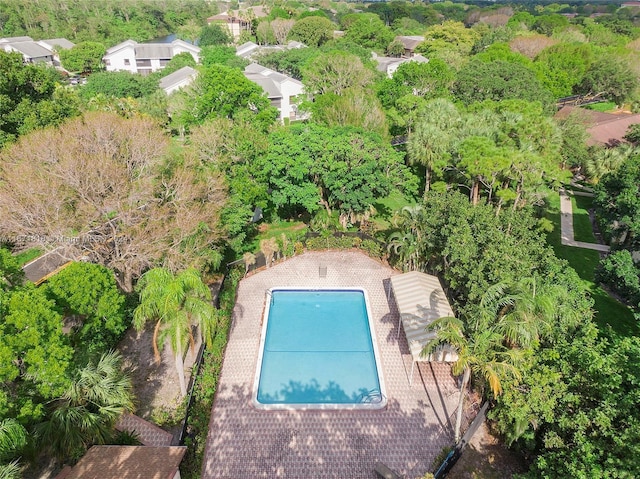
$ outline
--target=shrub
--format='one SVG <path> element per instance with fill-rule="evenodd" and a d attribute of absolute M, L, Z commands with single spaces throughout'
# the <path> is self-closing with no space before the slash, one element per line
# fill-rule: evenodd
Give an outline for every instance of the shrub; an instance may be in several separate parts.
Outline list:
<path fill-rule="evenodd" d="M 629 302 L 637 309 L 640 305 L 640 269 L 635 265 L 632 257 L 629 251 L 625 250 L 620 250 L 611 254 L 601 261 L 596 273 L 596 280 L 607 285 Z"/>
<path fill-rule="evenodd" d="M 373 257 L 382 258 L 383 256 L 383 246 L 377 243 L 375 240 L 366 239 L 362 241 L 361 248 L 371 256 Z"/>

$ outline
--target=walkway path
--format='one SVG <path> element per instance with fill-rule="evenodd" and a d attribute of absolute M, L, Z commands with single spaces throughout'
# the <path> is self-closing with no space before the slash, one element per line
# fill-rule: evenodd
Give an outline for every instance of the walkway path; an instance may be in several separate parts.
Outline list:
<path fill-rule="evenodd" d="M 46 253 L 23 266 L 23 271 L 26 279 L 38 285 L 52 276 L 65 267 L 70 263 L 69 258 L 62 254 L 62 251 L 59 247 Z"/>
<path fill-rule="evenodd" d="M 575 241 L 574 236 L 573 218 L 572 203 L 571 198 L 564 189 L 560 189 L 561 223 L 561 242 L 563 245 L 588 249 L 590 249 L 602 252 L 609 252 L 610 248 L 609 246 L 601 244 L 591 243 Z M 581 193 L 581 195 L 586 196 L 589 194 Z"/>

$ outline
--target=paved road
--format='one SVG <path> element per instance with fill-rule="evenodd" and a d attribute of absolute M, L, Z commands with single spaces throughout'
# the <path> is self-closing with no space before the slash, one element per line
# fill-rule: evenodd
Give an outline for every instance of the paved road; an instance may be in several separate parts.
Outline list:
<path fill-rule="evenodd" d="M 560 192 L 561 210 L 561 243 L 564 245 L 594 250 L 602 252 L 609 252 L 609 246 L 601 244 L 581 242 L 575 241 L 574 236 L 573 217 L 571 197 L 567 194 L 565 190 L 561 188 Z"/>

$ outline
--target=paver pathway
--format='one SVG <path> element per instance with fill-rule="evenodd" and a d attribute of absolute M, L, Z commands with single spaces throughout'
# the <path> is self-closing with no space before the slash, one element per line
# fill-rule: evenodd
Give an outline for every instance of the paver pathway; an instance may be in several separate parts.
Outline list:
<path fill-rule="evenodd" d="M 241 281 L 223 367 L 213 408 L 202 474 L 203 479 L 289 478 L 294 479 L 345 479 L 376 478 L 373 468 L 378 460 L 409 478 L 420 477 L 430 470 L 435 457 L 454 442 L 450 418 L 455 412 L 459 392 L 449 365 L 441 363 L 419 363 L 411 388 L 408 379 L 411 361 L 404 333 L 397 340 L 398 313 L 392 296 L 388 299 L 390 277 L 398 272 L 356 251 L 306 253 L 266 269 Z M 341 410 L 333 411 L 311 410 L 259 410 L 252 406 L 251 394 L 254 387 L 265 295 L 268 288 L 293 286 L 314 288 L 331 287 L 363 287 L 368 293 L 386 389 L 387 407 L 381 410 Z"/>
<path fill-rule="evenodd" d="M 561 243 L 564 245 L 594 250 L 602 252 L 609 252 L 610 248 L 609 246 L 601 244 L 591 243 L 575 241 L 574 236 L 573 218 L 572 203 L 571 198 L 564 189 L 560 189 L 561 231 Z M 588 194 L 581 193 L 586 197 Z"/>

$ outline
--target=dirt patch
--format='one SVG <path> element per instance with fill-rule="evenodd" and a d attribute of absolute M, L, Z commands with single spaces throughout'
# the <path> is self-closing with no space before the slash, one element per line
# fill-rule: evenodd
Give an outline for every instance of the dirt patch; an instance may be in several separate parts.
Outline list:
<path fill-rule="evenodd" d="M 447 479 L 507 479 L 512 478 L 514 474 L 522 473 L 527 470 L 526 464 L 520 456 L 506 447 L 497 437 L 491 434 L 487 427 L 486 423 L 483 423 L 475 434 L 459 460 L 448 475 Z"/>
<path fill-rule="evenodd" d="M 136 415 L 155 423 L 174 434 L 174 443 L 180 431 L 180 424 L 171 424 L 181 420 L 178 412 L 183 401 L 180 391 L 178 376 L 175 366 L 173 352 L 167 343 L 162 351 L 160 363 L 155 361 L 152 343 L 154 325 L 149 323 L 143 331 L 138 332 L 131 328 L 117 347 L 124 359 L 125 366 L 130 369 L 136 401 Z M 185 357 L 185 379 L 188 385 L 191 375 L 191 369 L 195 361 L 199 345 L 194 348 L 190 348 Z"/>

